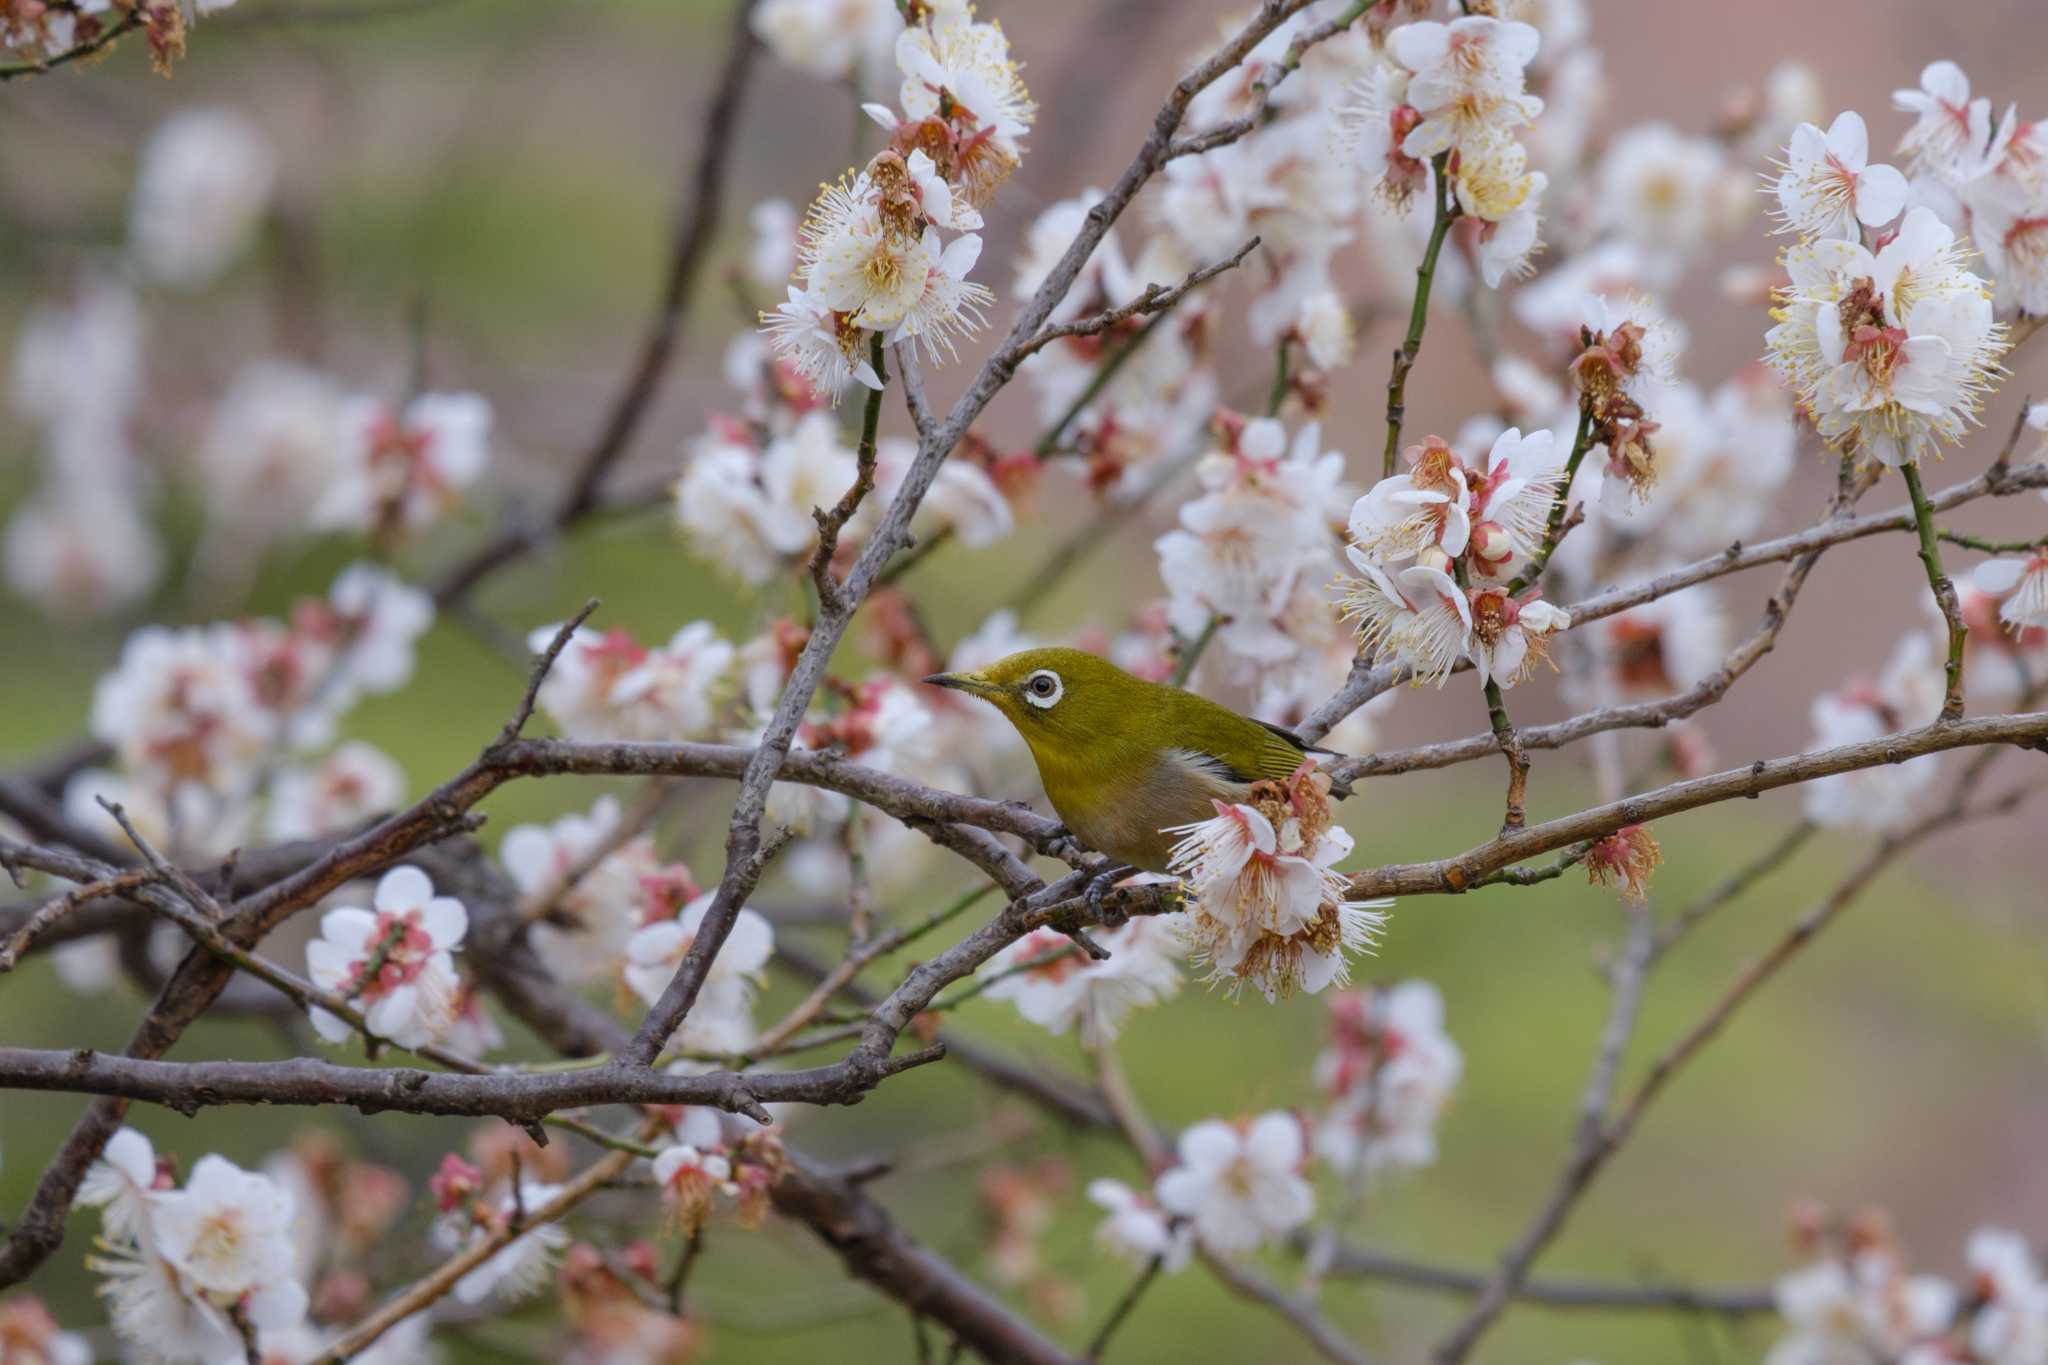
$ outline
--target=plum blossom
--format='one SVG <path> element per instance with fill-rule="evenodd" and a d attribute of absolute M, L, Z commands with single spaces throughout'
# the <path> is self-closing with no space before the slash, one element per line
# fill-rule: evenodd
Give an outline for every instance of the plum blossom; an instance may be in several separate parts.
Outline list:
<path fill-rule="evenodd" d="M 1182 978 L 1173 952 L 1178 942 L 1169 927 L 1155 918 L 1139 917 L 1099 939 L 1111 957 L 1101 961 L 1076 952 L 1072 943 L 1059 933 L 1041 929 L 1016 941 L 991 958 L 982 970 L 992 977 L 1008 972 L 985 992 L 990 999 L 1011 1001 L 1024 1018 L 1054 1034 L 1064 1034 L 1077 1026 L 1082 1045 L 1092 1048 L 1114 1039 L 1133 1010 L 1160 1003 L 1178 992 Z"/>
<path fill-rule="evenodd" d="M 107 1277 L 102 1285 L 116 1333 L 144 1358 L 166 1360 L 231 1360 L 242 1356 L 242 1341 L 231 1314 L 261 1333 L 290 1333 L 304 1320 L 308 1295 L 294 1276 L 295 1247 L 290 1233 L 296 1210 L 292 1195 L 267 1177 L 244 1170 L 219 1155 L 207 1154 L 196 1163 L 184 1189 L 176 1189 L 167 1174 L 155 1174 L 150 1192 L 136 1203 L 132 1189 L 145 1159 L 154 1164 L 145 1139 L 125 1128 L 109 1143 L 108 1171 L 96 1168 L 87 1182 L 92 1193 L 108 1197 L 99 1254 L 89 1257 L 86 1264 Z"/>
<path fill-rule="evenodd" d="M 176 628 L 148 625 L 129 636 L 116 669 L 101 678 L 95 688 L 90 722 L 93 736 L 112 745 L 125 770 L 168 791 L 189 784 L 225 793 L 240 787 L 267 755 L 277 736 L 277 717 L 262 704 L 244 664 L 240 633 L 230 625 Z"/>
<path fill-rule="evenodd" d="M 2044 1281 L 2023 1235 L 2005 1229 L 1986 1227 L 1973 1231 L 1966 1246 L 1966 1259 L 1985 1301 L 1971 1320 L 1968 1342 L 1976 1360 L 1988 1365 L 2026 1365 L 2048 1359 L 2048 1281 Z"/>
<path fill-rule="evenodd" d="M 728 1156 L 716 1151 L 704 1151 L 693 1145 L 669 1145 L 653 1158 L 653 1176 L 671 1215 L 686 1232 L 700 1228 L 715 1194 L 737 1194 L 739 1188 L 732 1182 L 733 1168 Z"/>
<path fill-rule="evenodd" d="M 1007 39 L 999 25 L 974 21 L 974 7 L 963 0 L 938 0 L 925 7 L 924 22 L 907 27 L 896 39 L 895 58 L 903 77 L 898 96 L 906 124 L 937 122 L 950 136 L 950 152 L 956 166 L 948 174 L 974 206 L 983 206 L 1022 159 L 1021 140 L 1035 119 L 1036 109 L 1009 54 Z"/>
<path fill-rule="evenodd" d="M 1945 688 L 1942 667 L 1933 635 L 1918 630 L 1902 638 L 1880 676 L 1854 679 L 1837 691 L 1816 696 L 1810 709 L 1815 749 L 1860 742 L 1931 723 L 1940 713 Z M 1898 828 L 1914 814 L 1920 797 L 1939 770 L 1940 755 L 1926 754 L 1898 763 L 1825 776 L 1808 783 L 1804 790 L 1806 817 L 1828 828 L 1855 828 L 1881 832 Z"/>
<path fill-rule="evenodd" d="M 1600 665 L 1598 684 L 1607 698 L 1618 700 L 1659 700 L 1696 685 L 1722 663 L 1725 656 L 1729 625 L 1710 585 L 1688 587 L 1606 618 L 1590 630 Z"/>
<path fill-rule="evenodd" d="M 1182 1133 L 1177 1145 L 1178 1163 L 1157 1177 L 1154 1190 L 1162 1209 L 1189 1220 L 1200 1243 L 1222 1255 L 1249 1252 L 1305 1223 L 1314 1211 L 1314 1191 L 1300 1173 L 1307 1154 L 1301 1123 L 1287 1112 L 1270 1112 L 1237 1124 L 1211 1119 L 1193 1125 Z"/>
<path fill-rule="evenodd" d="M 486 399 L 474 393 L 427 392 L 397 410 L 379 399 L 364 396 L 344 401 L 339 415 L 340 455 L 337 468 L 310 513 L 315 528 L 371 533 L 381 537 L 421 530 L 442 518 L 458 501 L 462 491 L 481 476 L 490 459 L 492 408 Z"/>
<path fill-rule="evenodd" d="M 1569 613 L 1535 597 L 1516 598 L 1499 587 L 1483 587 L 1470 590 L 1472 633 L 1468 652 L 1482 683 L 1492 681 L 1507 689 L 1529 678 L 1538 663 L 1547 659 L 1546 645 L 1550 636 L 1571 626 Z"/>
<path fill-rule="evenodd" d="M 366 742 L 349 740 L 308 766 L 282 769 L 271 781 L 265 821 L 265 836 L 275 842 L 315 838 L 347 831 L 375 815 L 393 810 L 403 798 L 406 787 L 404 772 L 394 759 Z"/>
<path fill-rule="evenodd" d="M 1775 190 L 1781 224 L 1779 230 L 1806 236 L 1857 238 L 1861 227 L 1880 228 L 1899 215 L 1907 203 L 1906 177 L 1890 165 L 1868 163 L 1868 133 L 1862 117 L 1854 111 L 1843 111 L 1824 132 L 1812 123 L 1801 123 L 1793 130 Z"/>
<path fill-rule="evenodd" d="M 1335 291 L 1326 289 L 1312 293 L 1302 300 L 1293 331 L 1301 342 L 1312 364 L 1322 370 L 1337 369 L 1349 364 L 1355 348 L 1355 331 L 1352 319 L 1340 296 Z"/>
<path fill-rule="evenodd" d="M 648 882 L 661 871 L 651 835 L 637 834 L 619 844 L 621 813 L 617 797 L 602 796 L 587 813 L 568 813 L 548 825 L 519 825 L 506 833 L 498 855 L 530 914 L 547 910 L 532 932 L 544 957 L 563 978 L 579 983 L 608 978 L 620 967 L 628 941 L 641 924 L 641 910 Z M 571 885 L 566 884 L 573 871 L 588 864 L 588 870 Z"/>
<path fill-rule="evenodd" d="M 1980 159 L 1992 140 L 1991 101 L 1987 98 L 1972 99 L 1969 78 L 1953 61 L 1937 60 L 1923 69 L 1918 88 L 1893 91 L 1893 107 L 1915 116 L 1915 122 L 1901 138 L 1899 149 L 1911 171 L 1931 175 L 1939 181 L 1958 186 L 1974 178 L 1981 168 Z"/>
<path fill-rule="evenodd" d="M 224 108 L 180 110 L 155 130 L 144 148 L 130 217 L 130 251 L 137 265 L 154 281 L 183 288 L 202 286 L 218 276 L 247 245 L 269 203 L 277 177 L 277 154 L 262 129 L 248 118 Z"/>
<path fill-rule="evenodd" d="M 696 1002 L 671 1042 L 694 1051 L 737 1052 L 753 1042 L 752 1005 L 756 982 L 773 952 L 774 932 L 769 922 L 755 911 L 742 908 L 708 972 Z M 627 985 L 646 1005 L 657 1003 L 695 940 L 714 895 L 707 892 L 683 907 L 676 917 L 654 921 L 634 933 L 627 943 L 623 976 Z"/>
<path fill-rule="evenodd" d="M 1352 838 L 1331 819 L 1328 775 L 1306 766 L 1285 782 L 1255 783 L 1249 803 L 1219 804 L 1215 818 L 1165 831 L 1181 836 L 1171 852 L 1169 868 L 1188 882 L 1193 900 L 1175 928 L 1196 959 L 1210 964 L 1209 980 L 1227 983 L 1233 992 L 1248 984 L 1271 1000 L 1296 990 L 1312 995 L 1348 979 L 1350 954 L 1373 946 L 1391 901 L 1357 902 L 1346 898 L 1347 883 L 1332 867 L 1352 850 Z"/>
<path fill-rule="evenodd" d="M 1343 578 L 1340 602 L 1346 620 L 1356 621 L 1361 650 L 1409 668 L 1416 682 L 1441 687 L 1461 658 L 1469 654 L 1473 627 L 1472 608 L 1465 591 L 1441 567 L 1420 561 L 1390 574 L 1353 547 L 1347 551 L 1360 576 Z"/>
<path fill-rule="evenodd" d="M 441 1040 L 455 1023 L 462 989 L 452 959 L 468 929 L 468 917 L 461 900 L 435 894 L 430 878 L 416 867 L 402 866 L 385 873 L 378 883 L 370 909 L 346 906 L 328 911 L 321 919 L 321 936 L 307 946 L 308 974 L 315 984 L 349 1001 L 362 1012 L 370 1033 L 410 1049 Z M 309 1010 L 316 1032 L 329 1043 L 346 1042 L 354 1032 L 345 1021 L 315 1006 Z"/>
<path fill-rule="evenodd" d="M 825 80 L 841 80 L 858 72 L 875 73 L 885 66 L 903 24 L 894 0 L 762 0 L 749 17 L 752 29 L 779 61 Z"/>
<path fill-rule="evenodd" d="M 248 537 L 283 534 L 300 528 L 329 483 L 339 475 L 342 456 L 342 394 L 330 378 L 319 371 L 276 359 L 253 362 L 237 373 L 216 406 L 196 453 L 195 468 L 219 534 Z"/>
<path fill-rule="evenodd" d="M 1191 1226 L 1169 1216 L 1149 1197 L 1114 1179 L 1098 1178 L 1087 1184 L 1087 1198 L 1107 1212 L 1096 1231 L 1095 1240 L 1100 1247 L 1143 1267 L 1156 1259 L 1164 1273 L 1176 1273 L 1186 1267 L 1193 1255 Z"/>
<path fill-rule="evenodd" d="M 99 1208 L 103 1233 L 111 1241 L 140 1240 L 149 1225 L 153 1201 L 159 1188 L 160 1168 L 154 1148 L 147 1136 L 132 1128 L 122 1127 L 108 1140 L 100 1158 L 92 1164 L 80 1186 L 76 1201 L 83 1206 Z"/>
<path fill-rule="evenodd" d="M 1779 1278 L 1773 1293 L 1787 1331 L 1764 1357 L 1765 1365 L 1881 1365 L 1947 1329 L 1957 1299 L 1953 1287 L 1934 1276 L 1908 1276 L 1899 1263 L 1897 1248 L 1886 1239 L 1854 1245 Z"/>
<path fill-rule="evenodd" d="M 2005 373 L 1997 361 L 2005 347 L 2005 327 L 1994 322 L 1987 284 L 1960 265 L 1963 250 L 1953 231 L 1922 206 L 1908 210 L 1895 236 L 1875 254 L 1858 242 L 1827 239 L 1804 241 L 1786 254 L 1791 283 L 1777 292 L 1777 324 L 1766 335 L 1769 363 L 1797 390 L 1823 438 L 1839 449 L 1859 448 L 1889 466 L 1913 463 L 1962 437 L 1988 392 Z"/>
<path fill-rule="evenodd" d="M 60 478 L 22 501 L 8 520 L 0 548 L 7 586 L 50 618 L 103 617 L 142 598 L 159 581 L 164 557 L 157 537 L 126 496 L 87 489 L 80 481 Z"/>
<path fill-rule="evenodd" d="M 716 689 L 730 670 L 737 651 L 709 622 L 686 624 L 664 646 L 643 646 L 624 630 L 602 632 L 579 626 L 561 652 L 538 694 L 538 703 L 569 739 L 677 740 L 700 737 L 711 732 L 716 722 Z M 536 653 L 546 650 L 560 629 L 559 625 L 539 628 L 529 635 L 528 644 Z"/>
<path fill-rule="evenodd" d="M 1421 445 L 1409 447 L 1404 455 L 1410 471 L 1382 479 L 1353 505 L 1348 524 L 1352 560 L 1382 567 L 1413 560 L 1426 549 L 1440 550 L 1442 555 L 1453 559 L 1465 553 L 1471 529 L 1468 471 L 1448 445 L 1434 437 Z"/>
<path fill-rule="evenodd" d="M 830 413 L 815 411 L 804 414 L 789 431 L 756 448 L 750 435 L 716 424 L 698 443 L 696 453 L 676 489 L 677 519 L 699 551 L 749 584 L 767 583 L 815 545 L 817 532 L 812 509 L 833 506 L 855 481 L 855 453 L 844 445 Z M 848 532 L 859 534 L 866 520 L 858 516 Z"/>
<path fill-rule="evenodd" d="M 1314 1060 L 1314 1079 L 1331 1104 L 1315 1135 L 1317 1151 L 1336 1168 L 1368 1175 L 1390 1168 L 1426 1166 L 1436 1160 L 1436 1125 L 1462 1075 L 1462 1052 L 1444 1031 L 1442 997 L 1436 987 L 1426 981 L 1412 980 L 1363 992 L 1346 992 L 1333 997 L 1330 1004 L 1331 1043 Z"/>
<path fill-rule="evenodd" d="M 2017 632 L 2048 627 L 2048 549 L 2024 558 L 1995 558 L 1979 564 L 1972 574 L 1972 583 L 1979 591 L 2000 599 L 1999 618 L 2010 631 Z"/>
<path fill-rule="evenodd" d="M 1180 526 L 1154 542 L 1169 595 L 1168 622 L 1187 639 L 1199 635 L 1214 617 L 1221 621 L 1217 642 L 1241 656 L 1270 662 L 1294 657 L 1300 647 L 1273 623 L 1303 573 L 1325 576 L 1331 566 L 1327 530 L 1347 494 L 1342 483 L 1343 456 L 1321 450 L 1321 426 L 1313 421 L 1301 427 L 1290 444 L 1279 420 L 1260 418 L 1224 426 L 1225 447 L 1207 453 L 1196 467 L 1204 493 L 1181 507 Z"/>
<path fill-rule="evenodd" d="M 570 1233 L 557 1222 L 539 1222 L 530 1227 L 456 1281 L 452 1294 L 461 1303 L 473 1305 L 491 1301 L 513 1303 L 538 1293 L 547 1283 L 557 1258 L 570 1241 Z M 509 1188 L 493 1206 L 479 1202 L 463 1217 L 454 1212 L 435 1223 L 436 1242 L 452 1251 L 476 1244 L 506 1224 L 522 1208 L 530 1213 L 546 1205 L 560 1192 L 557 1186 L 523 1181 L 516 1197 Z"/>
<path fill-rule="evenodd" d="M 1411 74 L 1405 100 L 1423 117 L 1404 137 L 1400 150 L 1411 157 L 1426 158 L 1448 150 L 1473 146 L 1498 132 L 1531 122 L 1542 109 L 1542 100 L 1525 93 L 1525 70 L 1540 46 L 1540 33 L 1529 24 L 1483 16 L 1464 16 L 1449 23 L 1421 22 L 1404 25 L 1388 33 L 1387 53 Z"/>
<path fill-rule="evenodd" d="M 1667 123 L 1652 121 L 1629 128 L 1609 146 L 1595 173 L 1596 223 L 1641 250 L 1653 284 L 1670 285 L 1719 224 L 1726 221 L 1735 183 L 1729 175 L 1726 153 L 1714 139 L 1685 135 Z"/>

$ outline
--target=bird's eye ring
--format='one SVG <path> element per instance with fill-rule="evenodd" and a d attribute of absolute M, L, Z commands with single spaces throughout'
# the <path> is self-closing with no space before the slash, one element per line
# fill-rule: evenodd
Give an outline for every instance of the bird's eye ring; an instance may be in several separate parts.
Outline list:
<path fill-rule="evenodd" d="M 1063 685 L 1058 675 L 1050 670 L 1038 670 L 1026 679 L 1024 690 L 1026 700 L 1032 705 L 1041 709 L 1048 709 L 1057 703 L 1063 695 Z"/>

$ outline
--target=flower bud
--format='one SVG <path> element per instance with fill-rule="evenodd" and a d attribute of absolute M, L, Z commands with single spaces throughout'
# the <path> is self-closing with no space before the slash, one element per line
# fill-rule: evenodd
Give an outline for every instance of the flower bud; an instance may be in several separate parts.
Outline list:
<path fill-rule="evenodd" d="M 1417 553 L 1415 562 L 1418 567 L 1435 569 L 1445 573 L 1450 573 L 1451 558 L 1439 545 L 1432 543 L 1421 548 Z"/>
<path fill-rule="evenodd" d="M 1469 542 L 1472 555 L 1483 565 L 1498 566 L 1507 563 L 1514 555 L 1513 540 L 1506 528 L 1497 522 L 1485 521 L 1474 525 Z"/>

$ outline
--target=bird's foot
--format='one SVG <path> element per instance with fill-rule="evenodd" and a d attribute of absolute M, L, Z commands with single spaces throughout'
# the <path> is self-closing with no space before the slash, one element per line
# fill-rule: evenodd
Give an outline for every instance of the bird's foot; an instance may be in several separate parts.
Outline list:
<path fill-rule="evenodd" d="M 1083 892 L 1083 898 L 1092 918 L 1101 919 L 1104 914 L 1104 900 L 1117 883 L 1136 873 L 1138 869 L 1130 865 L 1118 863 L 1103 868 L 1092 875 Z"/>

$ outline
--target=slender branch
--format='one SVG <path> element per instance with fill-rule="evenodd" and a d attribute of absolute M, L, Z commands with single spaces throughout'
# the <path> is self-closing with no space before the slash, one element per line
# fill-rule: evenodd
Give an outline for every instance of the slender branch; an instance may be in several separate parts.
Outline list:
<path fill-rule="evenodd" d="M 1224 619 L 1220 615 L 1212 612 L 1196 637 L 1181 644 L 1172 674 L 1168 680 L 1169 685 L 1175 687 L 1185 687 L 1203 655 L 1212 642 Z"/>
<path fill-rule="evenodd" d="M 1158 308 L 1141 328 L 1099 364 L 1087 384 L 1035 443 L 1033 453 L 1040 460 L 1046 459 L 1057 450 L 1068 429 L 1079 416 L 1101 393 L 1124 366 L 1146 343 L 1154 332 L 1170 315 L 1173 304 L 1169 304 Z"/>
<path fill-rule="evenodd" d="M 140 26 L 142 22 L 140 7 L 136 7 L 93 38 L 63 52 L 39 61 L 0 66 L 0 82 L 41 74 L 62 66 L 88 57 L 109 47 L 120 37 Z"/>
<path fill-rule="evenodd" d="M 1370 1360 L 1330 1324 L 1313 1301 L 1304 1295 L 1291 1295 L 1252 1270 L 1204 1248 L 1199 1248 L 1200 1258 L 1211 1273 L 1237 1296 L 1262 1305 L 1288 1322 L 1305 1338 L 1320 1356 L 1336 1365 L 1371 1365 Z"/>
<path fill-rule="evenodd" d="M 1948 651 L 1945 667 L 1946 689 L 1940 718 L 1950 721 L 1961 718 L 1964 708 L 1963 653 L 1967 627 L 1963 621 L 1956 592 L 1943 567 L 1933 513 L 1924 489 L 1917 464 L 1908 462 L 1900 468 L 1911 498 L 1919 545 L 1919 553 L 1932 594 L 1947 627 Z"/>
<path fill-rule="evenodd" d="M 1192 272 L 1172 287 L 1151 283 L 1131 302 L 1070 323 L 1048 326 L 1027 340 L 1012 347 L 1004 353 L 1004 359 L 1014 365 L 1056 340 L 1097 335 L 1131 318 L 1146 314 L 1163 314 L 1188 293 L 1217 276 L 1235 267 L 1259 245 L 1261 239 L 1255 234 L 1228 256 Z M 1038 451 L 1041 457 L 1049 451 L 1049 446 Z"/>
<path fill-rule="evenodd" d="M 841 588 L 832 575 L 831 564 L 837 549 L 838 538 L 875 486 L 877 435 L 884 388 L 869 390 L 864 407 L 861 434 L 856 451 L 856 478 L 832 509 L 811 509 L 818 528 L 817 542 L 808 569 L 821 601 L 836 611 L 851 610 L 840 598 Z M 888 378 L 882 334 L 876 331 L 871 338 L 869 360 L 883 386 Z"/>
<path fill-rule="evenodd" d="M 599 430 L 542 526 L 518 522 L 454 566 L 433 587 L 436 603 L 444 607 L 467 596 L 481 581 L 497 569 L 542 545 L 602 507 L 601 490 L 610 470 L 624 454 L 661 389 L 679 343 L 704 260 L 716 236 L 742 101 L 759 45 L 750 25 L 753 0 L 736 0 L 720 74 L 702 118 L 702 131 L 690 175 L 687 207 L 677 212 L 662 291 L 634 361 Z"/>
<path fill-rule="evenodd" d="M 1818 830 L 1810 820 L 1802 819 L 1793 824 L 1781 837 L 1750 862 L 1683 909 L 1657 932 L 1650 959 L 1653 964 L 1712 913 L 1738 897 L 1795 855 Z"/>
<path fill-rule="evenodd" d="M 1444 1339 L 1432 1353 L 1437 1365 L 1457 1365 L 1468 1357 L 1480 1337 L 1502 1313 L 1533 1262 L 1553 1238 L 1603 1162 L 1603 1125 L 1624 1051 L 1638 1017 L 1642 989 L 1653 942 L 1653 923 L 1646 903 L 1628 906 L 1629 928 L 1624 951 L 1613 978 L 1612 1001 L 1591 1072 L 1582 1095 L 1572 1152 L 1549 1199 L 1509 1251 L 1465 1318 Z"/>
<path fill-rule="evenodd" d="M 625 1170 L 635 1158 L 630 1151 L 614 1151 L 592 1163 L 543 1203 L 491 1230 L 385 1304 L 317 1356 L 312 1365 L 339 1365 L 366 1350 L 401 1321 L 425 1310 L 452 1291 L 463 1277 L 531 1230 L 559 1220 Z M 650 1136 L 654 1127 L 650 1124 L 645 1129 Z"/>
<path fill-rule="evenodd" d="M 1591 400 L 1582 398 L 1574 441 L 1565 463 L 1562 482 L 1548 512 L 1543 540 L 1528 566 L 1510 584 L 1506 592 L 1515 597 L 1531 584 L 1539 581 L 1564 533 L 1570 493 L 1583 460 L 1592 443 L 1593 425 Z"/>
<path fill-rule="evenodd" d="M 1418 358 L 1427 322 L 1430 297 L 1440 251 L 1458 211 L 1451 194 L 1447 171 L 1449 153 L 1439 153 L 1431 161 L 1435 202 L 1435 213 L 1428 243 L 1416 270 L 1416 281 L 1407 333 L 1401 346 L 1395 351 L 1387 389 L 1386 434 L 1382 466 L 1382 478 L 1394 475 L 1405 413 L 1405 384 Z"/>
<path fill-rule="evenodd" d="M 1099 1361 L 1106 1351 L 1111 1339 L 1162 1271 L 1164 1260 L 1163 1255 L 1155 1254 L 1147 1262 L 1138 1276 L 1121 1296 L 1102 1325 L 1090 1340 L 1082 1359 L 1091 1362 Z"/>
<path fill-rule="evenodd" d="M 1749 766 L 1677 783 L 1505 834 L 1453 857 L 1431 862 L 1387 865 L 1352 875 L 1348 893 L 1353 898 L 1463 892 L 1486 874 L 1551 850 L 1613 833 L 1624 825 L 1641 823 L 1728 800 L 1744 798 L 1836 773 L 1901 762 L 1921 755 L 1981 744 L 2039 748 L 2048 738 L 2048 711 L 1935 724 L 1861 742 L 1755 762 Z"/>

